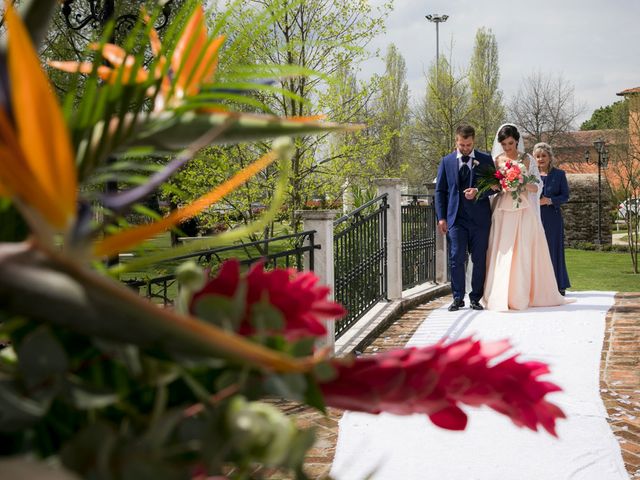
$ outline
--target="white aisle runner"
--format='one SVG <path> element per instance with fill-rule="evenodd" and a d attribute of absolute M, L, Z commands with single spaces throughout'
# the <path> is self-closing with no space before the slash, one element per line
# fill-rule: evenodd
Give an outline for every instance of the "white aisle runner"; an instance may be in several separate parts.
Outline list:
<path fill-rule="evenodd" d="M 424 416 L 375 415 L 347 412 L 340 421 L 338 442 L 331 475 L 338 480 L 362 480 L 368 477 L 378 480 L 609 480 L 628 479 L 619 447 L 607 423 L 607 413 L 599 394 L 599 371 L 606 313 L 614 301 L 614 292 L 576 292 L 569 294 L 578 302 L 562 307 L 530 309 L 522 312 L 478 312 L 466 308 L 457 312 L 448 312 L 445 307 L 435 310 L 418 329 L 406 346 L 421 346 L 433 343 L 444 337 L 454 340 L 474 334 L 477 338 L 487 340 L 511 339 L 515 352 L 523 352 L 522 358 L 540 360 L 551 364 L 552 374 L 543 377 L 561 386 L 565 390 L 547 397 L 561 407 L 569 418 L 557 423 L 558 440 L 546 433 L 517 428 L 509 419 L 487 408 L 475 409 L 463 406 L 469 417 L 467 429 L 460 433 L 437 428 Z"/>

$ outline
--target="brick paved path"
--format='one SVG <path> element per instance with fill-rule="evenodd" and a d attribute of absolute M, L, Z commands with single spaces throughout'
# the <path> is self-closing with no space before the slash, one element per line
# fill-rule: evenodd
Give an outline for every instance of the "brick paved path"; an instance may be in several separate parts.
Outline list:
<path fill-rule="evenodd" d="M 615 435 L 621 446 L 623 458 L 630 478 L 640 480 L 640 293 L 621 293 L 616 296 L 615 304 L 608 313 L 604 344 L 602 353 L 600 375 L 601 394 L 609 415 L 609 422 Z"/>
<path fill-rule="evenodd" d="M 622 448 L 622 454 L 631 479 L 640 479 L 640 293 L 623 293 L 617 295 L 615 305 L 608 311 L 600 372 L 602 397 L 609 414 L 611 427 Z M 308 427 L 312 426 L 317 429 L 317 442 L 309 453 L 306 464 L 306 471 L 311 478 L 318 479 L 327 478 L 335 452 L 338 430 L 338 424 L 342 411 L 330 408 L 326 417 L 310 409 L 289 403 L 281 403 L 280 406 L 288 413 L 295 414 L 300 426 Z M 406 313 L 386 330 L 366 349 L 365 353 L 374 353 L 403 347 L 418 327 L 431 311 L 451 302 L 451 296 L 432 301 Z M 269 478 L 284 478 L 281 476 L 275 475 Z"/>

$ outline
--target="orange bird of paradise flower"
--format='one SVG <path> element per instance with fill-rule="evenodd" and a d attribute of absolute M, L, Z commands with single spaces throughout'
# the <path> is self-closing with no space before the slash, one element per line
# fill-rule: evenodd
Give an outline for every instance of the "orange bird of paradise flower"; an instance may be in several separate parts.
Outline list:
<path fill-rule="evenodd" d="M 149 33 L 151 49 L 158 61 L 154 71 L 154 79 L 162 79 L 160 90 L 156 96 L 154 110 L 161 111 L 168 105 L 177 107 L 185 97 L 195 95 L 200 91 L 201 85 L 212 82 L 218 65 L 218 53 L 225 39 L 224 35 L 209 39 L 204 19 L 204 12 L 201 6 L 193 10 L 177 42 L 169 64 L 170 71 L 165 74 L 166 58 L 161 55 L 162 46 L 157 31 L 151 27 Z M 102 56 L 114 67 L 101 65 L 97 67 L 96 74 L 103 80 L 113 84 L 119 77 L 124 84 L 141 83 L 149 81 L 149 72 L 135 63 L 136 59 L 119 46 L 108 43 L 103 45 L 93 44 L 89 48 L 101 51 Z M 51 67 L 71 73 L 91 74 L 94 70 L 94 64 L 90 62 L 64 61 L 48 61 Z M 150 21 L 149 16 L 143 13 L 146 22 Z"/>
<path fill-rule="evenodd" d="M 5 17 L 10 34 L 8 42 L 8 62 L 11 104 L 19 107 L 13 109 L 11 118 L 5 109 L 0 108 L 0 155 L 3 159 L 3 165 L 0 169 L 0 194 L 11 197 L 21 210 L 34 231 L 43 230 L 43 220 L 55 231 L 63 231 L 70 227 L 75 218 L 77 197 L 77 181 L 73 149 L 62 113 L 25 28 L 13 8 L 8 7 Z"/>

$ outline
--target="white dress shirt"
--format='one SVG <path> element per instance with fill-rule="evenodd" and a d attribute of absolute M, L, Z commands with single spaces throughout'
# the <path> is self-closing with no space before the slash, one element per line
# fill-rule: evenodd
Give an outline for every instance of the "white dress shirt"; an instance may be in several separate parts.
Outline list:
<path fill-rule="evenodd" d="M 475 160 L 474 150 L 472 150 L 472 152 L 468 155 L 470 160 L 466 163 L 470 169 L 472 169 L 473 163 L 474 158 Z M 462 158 L 463 156 L 461 152 L 457 151 L 457 156 L 459 168 L 460 169 L 464 163 L 463 164 Z"/>

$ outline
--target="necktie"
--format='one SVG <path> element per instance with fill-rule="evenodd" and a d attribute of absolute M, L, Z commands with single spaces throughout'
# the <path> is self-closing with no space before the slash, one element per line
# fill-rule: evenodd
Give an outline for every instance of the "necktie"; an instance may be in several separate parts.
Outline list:
<path fill-rule="evenodd" d="M 471 171 L 468 165 L 468 162 L 470 158 L 469 156 L 462 156 L 461 159 L 463 163 L 459 171 L 460 188 L 465 189 L 469 187 L 469 180 Z"/>

